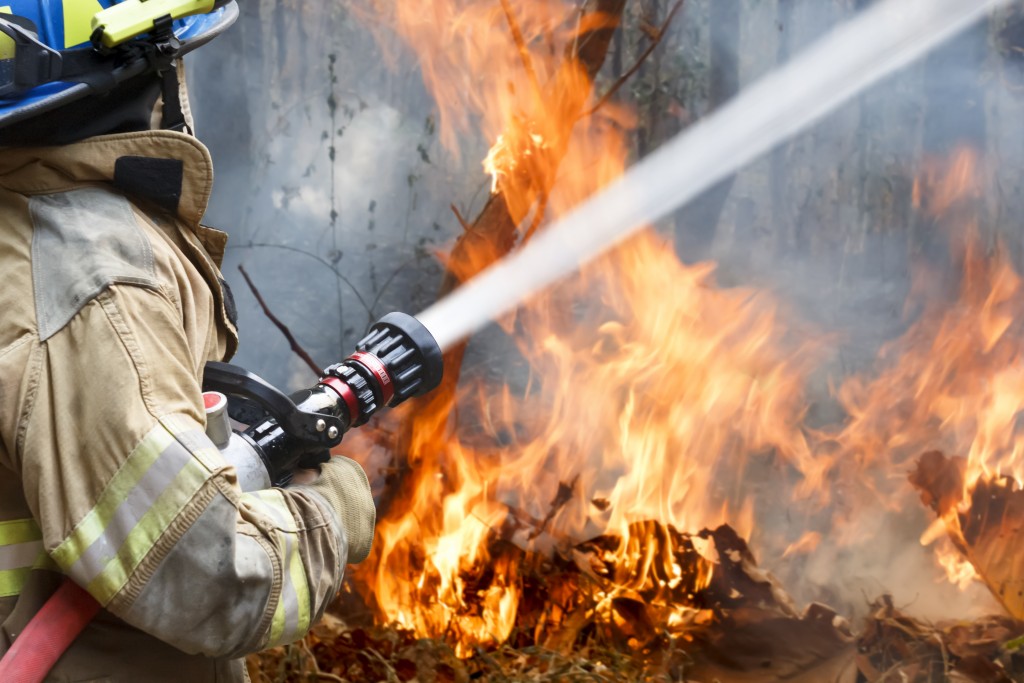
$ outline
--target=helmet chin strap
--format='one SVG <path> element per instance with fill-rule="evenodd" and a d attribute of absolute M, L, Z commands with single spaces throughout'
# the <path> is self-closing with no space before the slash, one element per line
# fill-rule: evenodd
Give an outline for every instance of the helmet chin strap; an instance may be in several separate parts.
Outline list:
<path fill-rule="evenodd" d="M 162 96 L 161 129 L 187 133 L 191 135 L 193 133 L 188 124 L 183 105 L 181 83 L 176 65 L 172 64 L 169 68 L 164 69 L 161 75 L 162 83 Z"/>

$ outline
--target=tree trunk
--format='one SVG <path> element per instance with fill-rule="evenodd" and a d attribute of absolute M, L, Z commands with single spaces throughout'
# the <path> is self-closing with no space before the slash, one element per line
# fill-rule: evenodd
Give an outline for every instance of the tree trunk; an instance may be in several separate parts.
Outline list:
<path fill-rule="evenodd" d="M 709 24 L 710 53 L 709 58 L 709 80 L 708 85 L 709 107 L 712 112 L 730 100 L 739 92 L 740 72 L 738 56 L 741 27 L 741 0 L 715 0 L 710 3 Z M 736 175 L 731 175 L 710 188 L 689 205 L 678 212 L 676 218 L 677 248 L 684 259 L 691 262 L 708 258 L 720 219 L 736 179 Z"/>

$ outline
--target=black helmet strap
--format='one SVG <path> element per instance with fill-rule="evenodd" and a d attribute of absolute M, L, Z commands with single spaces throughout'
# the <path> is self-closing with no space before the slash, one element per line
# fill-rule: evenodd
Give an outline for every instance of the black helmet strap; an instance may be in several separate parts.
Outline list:
<path fill-rule="evenodd" d="M 162 112 L 161 129 L 192 133 L 188 127 L 181 100 L 180 82 L 176 66 L 172 64 L 169 68 L 165 69 L 162 74 Z"/>

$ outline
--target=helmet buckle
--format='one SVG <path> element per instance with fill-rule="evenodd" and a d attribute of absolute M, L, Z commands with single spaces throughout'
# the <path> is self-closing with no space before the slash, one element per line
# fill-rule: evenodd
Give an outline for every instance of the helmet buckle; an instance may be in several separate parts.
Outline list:
<path fill-rule="evenodd" d="M 181 49 L 181 42 L 175 35 L 173 29 L 173 17 L 169 14 L 167 14 L 153 21 L 153 29 L 151 33 L 154 45 L 158 54 L 163 57 L 172 59 L 176 57 Z"/>

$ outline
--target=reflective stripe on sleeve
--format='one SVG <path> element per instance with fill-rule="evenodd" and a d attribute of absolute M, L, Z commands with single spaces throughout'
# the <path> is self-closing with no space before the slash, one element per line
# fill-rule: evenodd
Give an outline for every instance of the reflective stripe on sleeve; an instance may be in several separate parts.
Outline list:
<path fill-rule="evenodd" d="M 293 642 L 304 635 L 310 626 L 311 612 L 309 589 L 305 571 L 299 551 L 299 541 L 295 519 L 279 490 L 265 490 L 244 494 L 243 498 L 258 499 L 262 505 L 256 506 L 270 515 L 277 527 L 276 535 L 283 553 L 282 582 L 281 595 L 272 620 L 268 648 Z"/>
<path fill-rule="evenodd" d="M 53 558 L 63 570 L 105 606 L 123 588 L 131 575 L 167 528 L 208 479 L 208 469 L 187 450 L 164 424 L 157 424 L 142 440 L 104 489 L 97 502 L 62 543 L 52 553 Z"/>
<path fill-rule="evenodd" d="M 46 568 L 48 558 L 43 548 L 41 531 L 34 519 L 22 519 L 19 520 L 0 521 L 0 598 L 9 597 L 18 595 L 33 568 Z"/>

